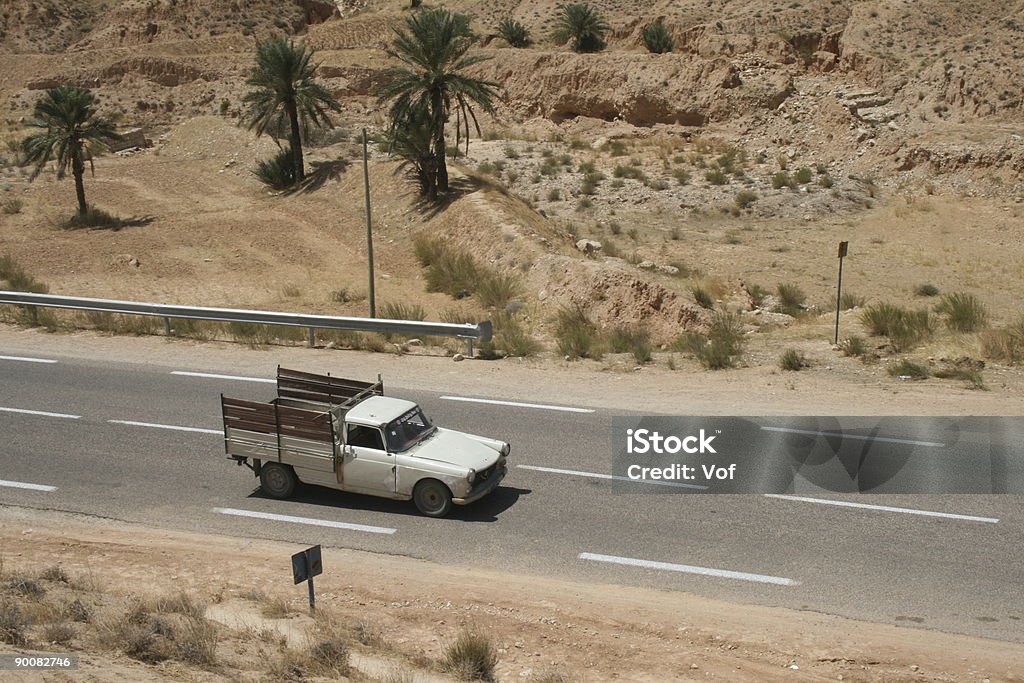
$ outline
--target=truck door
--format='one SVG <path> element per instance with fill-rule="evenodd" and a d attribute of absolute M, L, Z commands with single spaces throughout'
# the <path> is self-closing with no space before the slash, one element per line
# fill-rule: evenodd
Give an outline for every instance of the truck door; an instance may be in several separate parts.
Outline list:
<path fill-rule="evenodd" d="M 343 460 L 338 474 L 342 489 L 379 495 L 390 495 L 396 492 L 396 479 L 395 456 L 386 452 L 382 432 L 378 428 L 359 425 L 347 425 L 346 440 L 343 450 Z"/>

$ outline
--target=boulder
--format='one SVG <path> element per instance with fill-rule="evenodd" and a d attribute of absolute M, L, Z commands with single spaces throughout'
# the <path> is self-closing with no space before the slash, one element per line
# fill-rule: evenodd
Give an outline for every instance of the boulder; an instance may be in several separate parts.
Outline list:
<path fill-rule="evenodd" d="M 594 254 L 602 250 L 602 243 L 598 241 L 589 239 L 580 239 L 575 244 L 577 249 L 586 255 Z"/>

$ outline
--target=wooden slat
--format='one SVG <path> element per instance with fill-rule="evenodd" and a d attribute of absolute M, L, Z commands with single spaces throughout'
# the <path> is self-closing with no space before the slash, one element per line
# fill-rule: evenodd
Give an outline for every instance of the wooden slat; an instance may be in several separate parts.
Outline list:
<path fill-rule="evenodd" d="M 369 395 L 382 393 L 381 383 L 372 383 L 309 373 L 279 367 L 277 377 L 278 396 L 333 404 L 344 404 L 364 394 Z"/>

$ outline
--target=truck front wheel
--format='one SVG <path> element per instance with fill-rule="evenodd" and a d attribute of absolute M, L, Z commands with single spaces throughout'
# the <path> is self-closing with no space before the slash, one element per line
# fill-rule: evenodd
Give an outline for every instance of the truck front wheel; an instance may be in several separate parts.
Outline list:
<path fill-rule="evenodd" d="M 418 510 L 423 514 L 430 517 L 439 518 L 446 516 L 452 508 L 452 493 L 446 485 L 436 479 L 426 479 L 417 483 L 414 490 L 413 499 Z"/>
<path fill-rule="evenodd" d="M 273 462 L 262 464 L 260 472 L 261 490 L 272 498 L 281 499 L 289 498 L 295 490 L 297 480 L 293 469 L 289 466 Z"/>

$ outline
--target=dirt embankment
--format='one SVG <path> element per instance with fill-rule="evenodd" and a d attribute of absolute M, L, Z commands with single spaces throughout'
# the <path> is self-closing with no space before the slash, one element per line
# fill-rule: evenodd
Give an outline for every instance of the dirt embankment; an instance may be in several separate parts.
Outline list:
<path fill-rule="evenodd" d="M 292 587 L 287 559 L 299 545 L 161 530 L 54 513 L 0 507 L 0 536 L 4 549 L 3 604 L 18 604 L 27 622 L 20 631 L 21 645 L 0 644 L 0 651 L 56 651 L 43 637 L 60 635 L 59 651 L 80 654 L 81 670 L 71 681 L 118 675 L 131 680 L 278 680 L 290 670 L 308 675 L 316 659 L 346 651 L 355 675 L 378 680 L 397 673 L 420 680 L 446 680 L 442 665 L 445 647 L 466 628 L 488 637 L 497 652 L 497 680 L 669 680 L 792 681 L 1021 681 L 1017 666 L 1024 656 L 1022 645 L 854 621 L 805 612 L 725 604 L 680 593 L 597 585 L 436 565 L 407 558 L 328 548 L 324 550 L 325 573 L 317 579 L 319 621 L 304 616 L 305 587 Z M 155 666 L 138 660 L 157 657 Z M 153 635 L 139 640 L 146 627 Z"/>

